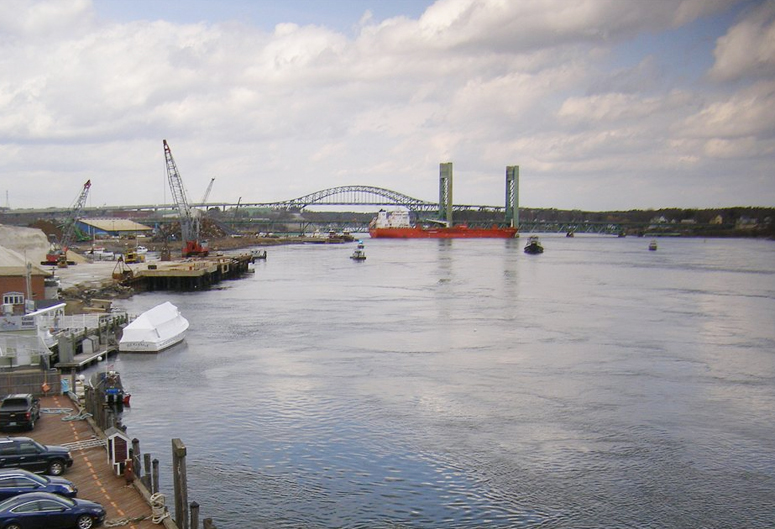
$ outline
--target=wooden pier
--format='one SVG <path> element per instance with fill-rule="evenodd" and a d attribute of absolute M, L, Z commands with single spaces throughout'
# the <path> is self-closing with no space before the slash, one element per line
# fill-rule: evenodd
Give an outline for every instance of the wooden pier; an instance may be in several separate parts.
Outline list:
<path fill-rule="evenodd" d="M 152 263 L 142 268 L 135 268 L 130 276 L 123 282 L 138 290 L 152 291 L 165 290 L 188 291 L 206 290 L 223 280 L 238 278 L 249 272 L 249 265 L 255 258 L 251 255 L 240 255 L 236 256 L 218 256 L 210 258 Z"/>
<path fill-rule="evenodd" d="M 120 526 L 130 529 L 157 529 L 162 526 L 168 529 L 178 529 L 171 516 L 163 520 L 163 526 L 155 524 L 152 519 L 152 508 L 134 481 L 116 474 L 108 462 L 106 448 L 102 443 L 94 443 L 95 439 L 100 440 L 88 419 L 62 421 L 66 414 L 50 413 L 43 413 L 32 432 L 19 432 L 7 433 L 12 436 L 28 436 L 43 444 L 59 445 L 77 443 L 83 448 L 70 450 L 75 463 L 61 476 L 74 482 L 78 489 L 78 497 L 98 502 L 107 510 L 106 526 L 117 526 L 121 522 L 127 522 Z M 77 407 L 66 395 L 41 397 L 41 408 L 48 410 L 68 408 L 78 412 Z M 175 506 L 169 504 L 170 500 L 166 503 L 168 510 L 173 511 Z"/>

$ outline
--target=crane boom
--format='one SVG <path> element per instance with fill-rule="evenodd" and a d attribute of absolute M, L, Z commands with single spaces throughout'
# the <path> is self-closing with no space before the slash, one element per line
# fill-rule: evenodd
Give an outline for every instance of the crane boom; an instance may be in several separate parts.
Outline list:
<path fill-rule="evenodd" d="M 184 246 L 182 253 L 184 257 L 189 257 L 195 255 L 202 255 L 206 256 L 208 252 L 207 248 L 199 241 L 199 217 L 194 215 L 187 201 L 184 186 L 169 146 L 165 138 L 163 141 L 167 171 L 170 187 L 180 219 L 181 235 Z"/>
<path fill-rule="evenodd" d="M 85 205 L 87 199 L 91 184 L 90 180 L 87 180 L 69 212 L 63 226 L 61 241 L 57 244 L 52 245 L 52 248 L 46 256 L 46 261 L 41 264 L 56 265 L 63 267 L 67 267 L 67 263 L 66 257 L 68 249 L 73 240 L 75 232 L 75 226 Z"/>
<path fill-rule="evenodd" d="M 215 178 L 213 177 L 210 182 L 202 199 L 200 203 L 204 205 L 209 197 L 211 191 L 214 183 Z"/>

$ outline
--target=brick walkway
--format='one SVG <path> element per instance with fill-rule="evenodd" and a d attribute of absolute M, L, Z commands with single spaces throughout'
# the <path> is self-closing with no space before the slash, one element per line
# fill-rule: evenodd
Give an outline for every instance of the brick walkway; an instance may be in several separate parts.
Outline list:
<path fill-rule="evenodd" d="M 132 529 L 157 529 L 164 526 L 155 524 L 151 521 L 151 509 L 138 490 L 132 485 L 127 483 L 124 477 L 116 476 L 109 464 L 105 447 L 98 446 L 82 450 L 75 450 L 71 452 L 74 461 L 73 465 L 62 475 L 75 483 L 78 489 L 78 497 L 98 502 L 104 506 L 107 512 L 106 525 L 111 526 L 123 520 L 130 520 L 126 524 L 114 526 Z M 28 436 L 43 444 L 61 444 L 87 440 L 95 437 L 95 432 L 86 420 L 62 421 L 63 414 L 43 413 L 32 432 L 7 432 L 11 436 Z M 41 408 L 77 408 L 68 397 L 59 395 L 41 398 Z M 167 508 L 174 511 L 174 499 L 167 498 Z"/>

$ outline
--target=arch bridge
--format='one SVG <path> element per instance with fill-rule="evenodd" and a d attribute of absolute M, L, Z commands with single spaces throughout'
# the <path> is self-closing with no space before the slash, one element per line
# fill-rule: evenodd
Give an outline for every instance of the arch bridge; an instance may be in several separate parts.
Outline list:
<path fill-rule="evenodd" d="M 398 206 L 405 207 L 411 211 L 424 213 L 437 212 L 439 208 L 439 202 L 431 202 L 415 198 L 396 191 L 380 187 L 359 185 L 349 185 L 325 189 L 286 201 L 259 203 L 242 203 L 240 207 L 257 207 L 288 210 L 295 209 L 300 210 L 313 205 L 348 206 Z M 453 210 L 474 210 L 502 212 L 504 207 L 477 205 L 454 205 Z M 215 204 L 204 204 L 196 206 L 212 207 L 217 205 Z M 234 205 L 218 205 L 225 209 Z"/>

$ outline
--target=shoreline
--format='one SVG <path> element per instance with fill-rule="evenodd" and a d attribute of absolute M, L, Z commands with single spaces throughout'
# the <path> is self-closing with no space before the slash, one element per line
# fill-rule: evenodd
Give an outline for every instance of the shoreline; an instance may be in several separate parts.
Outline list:
<path fill-rule="evenodd" d="M 92 300 L 125 299 L 133 296 L 137 291 L 130 286 L 125 286 L 113 279 L 113 273 L 121 266 L 118 260 L 91 260 L 83 255 L 91 249 L 92 245 L 73 245 L 73 249 L 68 254 L 68 258 L 76 263 L 65 268 L 51 267 L 53 273 L 60 281 L 59 290 L 60 300 L 68 304 L 66 311 L 72 314 L 86 312 L 85 308 L 92 306 Z M 281 245 L 298 244 L 342 244 L 350 241 L 317 237 L 237 237 L 218 239 L 210 243 L 210 257 L 221 256 L 227 257 L 240 254 L 239 250 L 262 249 Z M 154 257 L 142 263 L 122 265 L 131 269 L 146 268 L 150 264 L 168 263 L 183 260 L 179 258 L 171 261 L 161 261 L 158 256 L 165 245 L 161 243 L 143 242 L 138 243 L 146 247 Z M 122 253 L 127 249 L 126 242 L 112 241 L 100 241 L 107 250 Z M 181 243 L 174 243 L 167 246 L 173 254 L 180 255 Z"/>

